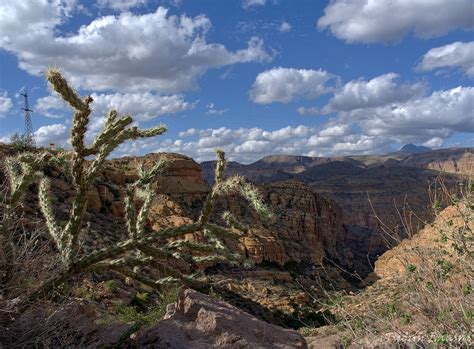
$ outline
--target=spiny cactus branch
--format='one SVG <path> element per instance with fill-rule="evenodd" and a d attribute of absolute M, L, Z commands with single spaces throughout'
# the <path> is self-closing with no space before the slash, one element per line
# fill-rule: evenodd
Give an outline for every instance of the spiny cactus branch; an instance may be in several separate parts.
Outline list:
<path fill-rule="evenodd" d="M 221 149 L 216 149 L 217 160 L 216 164 L 215 173 L 215 183 L 220 183 L 224 178 L 224 174 L 227 163 L 225 156 L 225 152 Z"/>
<path fill-rule="evenodd" d="M 165 168 L 169 165 L 169 162 L 165 160 L 160 159 L 151 169 L 147 171 L 143 166 L 143 165 L 139 167 L 139 174 L 140 174 L 139 178 L 134 184 L 137 188 L 148 184 L 152 182 L 151 181 L 155 179 L 157 175 L 161 174 Z"/>
<path fill-rule="evenodd" d="M 133 122 L 132 116 L 126 116 L 119 119 L 115 120 L 117 113 L 114 109 L 109 112 L 109 117 L 105 126 L 101 133 L 96 137 L 91 148 L 97 153 L 102 146 L 110 139 L 115 137 L 121 132 L 129 125 Z M 111 115 L 115 116 L 114 117 L 113 121 L 109 121 Z"/>
<path fill-rule="evenodd" d="M 197 264 L 205 264 L 219 262 L 231 262 L 230 258 L 228 257 L 232 255 L 228 255 L 216 254 L 216 255 L 196 256 L 192 256 L 192 260 Z"/>
<path fill-rule="evenodd" d="M 219 252 L 219 249 L 214 246 L 215 245 L 209 244 L 205 244 L 189 240 L 175 240 L 175 241 L 168 243 L 165 247 L 166 249 L 171 250 L 180 250 L 185 249 L 189 251 L 198 252 Z"/>
<path fill-rule="evenodd" d="M 136 218 L 136 211 L 134 202 L 134 198 L 135 190 L 130 184 L 127 188 L 126 195 L 124 200 L 125 208 L 125 214 L 129 236 L 133 240 L 137 240 L 137 232 L 136 227 L 137 229 Z"/>
<path fill-rule="evenodd" d="M 58 224 L 52 208 L 52 200 L 50 190 L 50 180 L 44 177 L 40 180 L 39 187 L 39 191 L 38 195 L 40 207 L 42 213 L 45 218 L 47 227 L 52 237 L 55 242 L 58 249 L 63 256 L 64 253 L 64 247 L 66 243 L 64 236 L 61 229 Z"/>
<path fill-rule="evenodd" d="M 145 230 L 146 221 L 148 214 L 148 212 L 153 202 L 154 197 L 154 193 L 150 184 L 145 185 L 145 191 L 147 194 L 145 198 L 144 202 L 139 212 L 136 223 L 136 231 L 139 238 L 144 236 Z"/>
<path fill-rule="evenodd" d="M 153 243 L 166 240 L 166 239 L 195 232 L 199 230 L 199 225 L 196 223 L 193 223 L 174 228 L 166 228 L 149 236 L 141 238 L 137 241 L 130 239 L 102 249 L 94 251 L 76 261 L 77 268 L 85 268 L 93 264 L 109 258 L 114 258 L 121 255 L 124 252 L 133 250 L 137 246 L 149 246 Z"/>
<path fill-rule="evenodd" d="M 76 197 L 73 203 L 71 211 L 69 220 L 66 225 L 63 232 L 67 241 L 66 245 L 64 249 L 65 261 L 68 265 L 72 265 L 79 250 L 78 240 L 83 217 L 87 206 L 87 202 L 86 189 L 82 187 L 78 188 Z"/>
<path fill-rule="evenodd" d="M 138 250 L 145 254 L 146 255 L 153 257 L 159 260 L 163 260 L 170 259 L 174 258 L 173 253 L 170 252 L 165 250 L 148 245 L 140 244 L 141 245 L 137 245 Z"/>
<path fill-rule="evenodd" d="M 143 284 L 153 288 L 156 292 L 159 298 L 163 298 L 162 292 L 161 292 L 163 284 L 160 280 L 154 280 L 148 277 L 125 267 L 121 267 L 115 266 L 110 268 L 111 269 L 127 277 L 129 277 Z"/>
<path fill-rule="evenodd" d="M 214 246 L 216 250 L 222 251 L 226 251 L 228 249 L 227 248 L 224 244 L 213 232 L 208 229 L 204 229 L 203 231 L 203 235 L 207 240 L 208 242 Z"/>
<path fill-rule="evenodd" d="M 245 225 L 238 221 L 238 220 L 231 212 L 227 211 L 225 211 L 222 216 L 223 220 L 227 223 L 227 225 L 244 233 L 248 233 L 249 227 Z"/>
<path fill-rule="evenodd" d="M 242 236 L 242 232 L 229 230 L 221 226 L 215 224 L 209 223 L 208 222 L 205 226 L 206 230 L 207 229 L 211 232 L 217 237 L 233 239 L 238 239 L 239 236 Z"/>
<path fill-rule="evenodd" d="M 6 192 L 2 221 L 0 223 L 0 252 L 3 253 L 5 262 L 3 267 L 4 271 L 4 275 L 0 281 L 1 286 L 6 285 L 13 276 L 13 272 L 15 257 L 15 248 L 13 238 L 13 232 L 15 228 L 15 221 L 16 217 L 15 210 L 23 199 L 29 186 L 36 180 L 42 177 L 41 169 L 48 165 L 56 162 L 49 154 L 44 152 L 40 153 L 23 153 L 15 157 L 7 157 L 4 162 L 5 173 L 9 181 L 9 188 Z M 59 162 L 61 158 L 56 161 Z"/>
<path fill-rule="evenodd" d="M 51 85 L 51 86 L 56 92 L 60 94 L 64 101 L 68 102 L 70 106 L 77 110 L 85 110 L 89 107 L 84 103 L 84 101 L 79 98 L 76 93 L 69 85 L 66 80 L 57 69 L 50 69 L 47 73 L 47 78 Z"/>
<path fill-rule="evenodd" d="M 240 234 L 208 222 L 218 196 L 230 193 L 238 193 L 247 198 L 258 213 L 269 218 L 271 214 L 262 201 L 256 188 L 241 177 L 224 178 L 226 163 L 225 153 L 218 149 L 215 173 L 215 183 L 207 198 L 198 222 L 163 229 L 150 235 L 146 235 L 146 222 L 149 211 L 155 197 L 153 185 L 156 178 L 167 165 L 167 161 L 158 161 L 150 169 L 140 166 L 138 179 L 126 187 L 125 208 L 129 239 L 83 255 L 79 242 L 79 235 L 82 230 L 82 222 L 87 206 L 87 192 L 101 169 L 107 157 L 124 141 L 152 137 L 163 134 L 166 130 L 164 125 L 142 130 L 135 126 L 131 127 L 133 120 L 131 116 L 119 117 L 114 109 L 109 112 L 102 130 L 89 147 L 84 142 L 91 111 L 90 105 L 94 100 L 89 96 L 81 99 L 57 70 L 52 69 L 47 74 L 47 78 L 52 88 L 74 109 L 73 124 L 71 131 L 71 142 L 73 149 L 71 160 L 71 172 L 76 193 L 67 223 L 62 228 L 54 215 L 53 202 L 50 191 L 50 181 L 37 171 L 50 159 L 46 156 L 23 155 L 10 163 L 9 167 L 11 202 L 16 204 L 21 198 L 27 187 L 36 179 L 41 179 L 39 186 L 39 200 L 41 211 L 45 217 L 47 227 L 63 258 L 63 269 L 59 274 L 48 280 L 30 295 L 29 300 L 33 300 L 48 292 L 74 275 L 87 271 L 114 270 L 158 289 L 165 283 L 179 280 L 190 287 L 203 288 L 203 282 L 194 276 L 182 273 L 175 265 L 178 260 L 187 262 L 189 270 L 214 262 L 236 262 L 240 257 L 228 252 L 223 239 L 237 238 Z M 153 280 L 137 271 L 144 266 L 152 267 L 160 273 L 161 280 Z M 224 216 L 232 228 L 242 228 L 234 217 L 228 213 Z M 195 234 L 198 239 L 194 241 L 187 241 L 185 234 Z M 138 198 L 142 200 L 141 208 L 137 208 Z M 86 161 L 87 156 L 93 156 L 92 161 Z"/>
<path fill-rule="evenodd" d="M 228 178 L 224 181 L 215 185 L 215 191 L 220 194 L 227 194 L 238 193 L 245 198 L 260 216 L 268 220 L 274 218 L 273 214 L 264 203 L 259 193 L 257 188 L 252 184 L 247 181 L 244 177 L 236 175 Z"/>
<path fill-rule="evenodd" d="M 5 164 L 6 171 L 10 184 L 10 191 L 6 204 L 11 207 L 17 205 L 22 199 L 28 187 L 37 179 L 42 176 L 40 170 L 49 165 L 60 162 L 53 159 L 50 154 L 45 152 L 37 154 L 27 153 L 23 153 L 16 157 L 7 157 Z"/>
<path fill-rule="evenodd" d="M 219 193 L 216 189 L 221 182 L 223 181 L 225 168 L 227 163 L 225 156 L 225 152 L 220 149 L 216 149 L 217 159 L 215 170 L 214 186 L 208 195 L 205 202 L 198 221 L 203 227 L 208 221 L 211 213 L 213 209 L 216 198 Z"/>
<path fill-rule="evenodd" d="M 47 72 L 47 78 L 53 90 L 59 93 L 64 100 L 74 109 L 73 126 L 71 132 L 71 143 L 73 147 L 72 166 L 72 177 L 77 192 L 72 206 L 70 218 L 66 225 L 62 234 L 67 238 L 64 248 L 65 262 L 70 266 L 74 264 L 76 256 L 79 251 L 78 239 L 81 229 L 82 221 L 87 205 L 87 190 L 101 168 L 105 160 L 115 148 L 126 140 L 131 139 L 152 137 L 164 133 L 167 129 L 163 126 L 141 130 L 136 127 L 126 128 L 134 122 L 131 116 L 117 117 L 117 113 L 114 109 L 109 112 L 103 129 L 89 149 L 84 143 L 84 139 L 91 111 L 90 105 L 94 100 L 89 96 L 82 100 L 57 70 L 52 69 Z M 84 158 L 91 155 L 97 155 L 88 166 Z M 144 224 L 143 215 L 147 213 L 146 206 L 138 223 L 141 228 Z M 131 233 L 136 237 L 134 230 L 137 226 L 135 222 Z M 59 235 L 54 229 L 51 233 L 54 237 Z M 44 212 L 50 212 L 46 207 Z"/>
<path fill-rule="evenodd" d="M 86 269 L 88 271 L 94 271 L 103 270 L 109 268 L 118 268 L 131 267 L 138 266 L 149 265 L 153 258 L 151 257 L 122 257 L 122 258 L 110 260 L 102 261 L 94 264 Z"/>

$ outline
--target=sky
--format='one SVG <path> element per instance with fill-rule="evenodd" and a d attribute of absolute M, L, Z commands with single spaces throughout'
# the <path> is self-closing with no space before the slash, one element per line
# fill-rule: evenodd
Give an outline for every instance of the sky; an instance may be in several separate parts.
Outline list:
<path fill-rule="evenodd" d="M 47 146 L 51 143 L 68 148 L 72 112 L 47 85 L 44 75 L 48 67 L 58 68 L 82 96 L 92 95 L 94 102 L 87 138 L 91 142 L 102 128 L 107 111 L 114 107 L 120 115 L 130 114 L 141 128 L 165 123 L 168 129 L 164 135 L 149 139 L 127 142 L 114 152 L 114 156 L 137 155 L 162 151 L 183 153 L 199 161 L 212 160 L 217 147 L 224 149 L 231 160 L 248 163 L 270 154 L 325 156 L 391 153 L 408 143 L 432 147 L 474 147 L 474 1 L 468 0 L 172 0 L 1 0 L 0 5 L 0 142 L 8 142 L 13 134 L 24 132 L 23 97 L 19 94 L 27 89 L 37 145 Z"/>

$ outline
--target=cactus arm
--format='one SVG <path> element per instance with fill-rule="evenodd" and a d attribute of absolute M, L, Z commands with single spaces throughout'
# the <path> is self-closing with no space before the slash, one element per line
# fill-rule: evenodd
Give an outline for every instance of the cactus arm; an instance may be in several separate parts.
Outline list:
<path fill-rule="evenodd" d="M 130 239 L 102 249 L 94 251 L 79 259 L 76 263 L 77 267 L 82 269 L 100 261 L 110 258 L 114 258 L 127 251 L 133 250 L 138 245 L 149 246 L 150 244 L 170 238 L 195 232 L 201 229 L 197 223 L 192 223 L 174 228 L 165 228 L 150 236 L 144 237 L 136 241 Z"/>
<path fill-rule="evenodd" d="M 40 209 L 46 221 L 46 225 L 52 237 L 55 242 L 57 247 L 61 254 L 65 253 L 64 252 L 64 244 L 63 235 L 61 230 L 56 221 L 52 207 L 52 202 L 50 190 L 50 181 L 46 178 L 41 178 L 39 185 L 39 192 L 38 194 Z"/>
<path fill-rule="evenodd" d="M 133 240 L 137 240 L 136 219 L 136 214 L 134 200 L 134 191 L 133 187 L 129 185 L 127 189 L 126 195 L 124 200 L 125 206 L 125 214 L 129 236 Z"/>
<path fill-rule="evenodd" d="M 154 193 L 150 184 L 147 184 L 145 188 L 146 196 L 143 204 L 139 212 L 136 222 L 136 228 L 135 230 L 139 238 L 144 236 L 147 216 L 153 202 L 154 197 Z"/>
<path fill-rule="evenodd" d="M 115 121 L 116 111 L 112 109 L 109 114 L 106 124 L 101 132 L 95 139 L 91 148 L 96 152 L 111 139 L 117 136 L 121 132 L 129 125 L 133 122 L 132 116 L 126 116 L 119 119 Z M 115 115 L 110 122 L 110 115 Z"/>
<path fill-rule="evenodd" d="M 141 258 L 133 257 L 122 257 L 122 258 L 97 262 L 84 270 L 91 271 L 95 271 L 106 270 L 110 268 L 117 268 L 132 267 L 137 266 L 146 265 L 150 264 L 153 259 L 152 257 L 139 257 Z"/>
<path fill-rule="evenodd" d="M 78 240 L 82 221 L 87 205 L 87 200 L 86 191 L 85 187 L 82 186 L 78 188 L 76 196 L 71 209 L 69 221 L 67 222 L 63 232 L 64 238 L 66 242 L 66 245 L 64 249 L 64 254 L 65 258 L 64 260 L 67 265 L 71 265 L 73 264 L 77 254 L 79 251 L 79 247 Z"/>
<path fill-rule="evenodd" d="M 245 234 L 249 231 L 249 227 L 245 225 L 238 221 L 238 220 L 231 212 L 227 211 L 223 213 L 222 217 L 229 227 L 231 227 Z"/>
<path fill-rule="evenodd" d="M 215 201 L 219 192 L 219 187 L 223 181 L 224 176 L 224 172 L 227 164 L 224 151 L 220 149 L 217 149 L 216 152 L 218 160 L 217 159 L 215 170 L 215 182 L 213 187 L 207 197 L 200 215 L 198 222 L 203 226 L 208 222 L 209 218 L 214 206 Z"/>
<path fill-rule="evenodd" d="M 127 277 L 129 277 L 137 281 L 154 289 L 156 292 L 159 298 L 163 298 L 163 296 L 161 292 L 162 288 L 162 284 L 158 280 L 154 280 L 146 276 L 134 271 L 129 269 L 130 268 L 114 266 L 109 269 L 111 269 Z"/>

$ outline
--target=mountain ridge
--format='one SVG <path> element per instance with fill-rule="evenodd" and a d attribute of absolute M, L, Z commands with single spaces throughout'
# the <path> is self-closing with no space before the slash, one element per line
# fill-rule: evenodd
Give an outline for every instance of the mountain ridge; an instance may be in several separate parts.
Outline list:
<path fill-rule="evenodd" d="M 430 148 L 425 146 L 418 146 L 414 144 L 410 143 L 405 145 L 397 152 L 395 153 L 399 154 L 408 155 L 423 153 L 428 152 L 434 150 Z"/>
<path fill-rule="evenodd" d="M 474 172 L 474 147 L 456 147 L 454 148 L 444 148 L 414 153 L 402 153 L 398 152 L 382 155 L 362 155 L 327 157 L 314 157 L 298 155 L 272 155 L 266 156 L 250 164 L 244 164 L 234 161 L 230 162 L 228 168 L 229 174 L 234 174 L 238 172 L 257 182 L 264 181 L 276 173 L 289 173 L 293 174 L 303 172 L 311 167 L 326 163 L 337 161 L 347 162 L 360 167 L 371 167 L 383 165 L 391 166 L 396 165 L 411 167 L 422 167 L 455 174 L 470 174 Z M 204 179 L 210 184 L 212 181 L 211 171 L 214 165 L 215 161 L 205 161 L 200 163 L 203 170 Z"/>

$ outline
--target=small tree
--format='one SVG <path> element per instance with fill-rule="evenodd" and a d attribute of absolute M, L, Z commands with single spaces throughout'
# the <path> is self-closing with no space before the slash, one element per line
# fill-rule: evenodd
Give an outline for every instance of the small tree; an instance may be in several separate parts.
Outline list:
<path fill-rule="evenodd" d="M 167 166 L 167 162 L 159 161 L 151 168 L 139 167 L 139 179 L 126 187 L 125 208 L 129 239 L 86 253 L 80 249 L 79 237 L 83 229 L 83 220 L 87 205 L 87 191 L 106 159 L 114 149 L 128 139 L 147 138 L 163 134 L 167 128 L 160 126 L 143 130 L 131 126 L 133 120 L 130 115 L 119 117 L 114 109 L 107 114 L 105 126 L 89 147 L 84 142 L 91 111 L 90 105 L 93 101 L 90 96 L 81 99 L 57 70 L 49 70 L 46 77 L 52 88 L 74 109 L 73 124 L 71 134 L 72 152 L 59 154 L 45 153 L 41 155 L 27 153 L 7 159 L 5 167 L 9 180 L 8 204 L 6 210 L 11 215 L 5 215 L 1 231 L 7 237 L 13 217 L 11 213 L 20 202 L 28 186 L 35 181 L 39 181 L 39 205 L 44 216 L 49 233 L 61 256 L 62 268 L 58 273 L 42 284 L 27 297 L 31 301 L 39 297 L 78 274 L 89 271 L 113 270 L 159 290 L 166 283 L 180 281 L 192 287 L 202 282 L 191 275 L 185 275 L 174 266 L 179 259 L 195 266 L 214 261 L 232 261 L 239 257 L 230 253 L 223 242 L 223 238 L 239 236 L 237 229 L 247 231 L 228 211 L 222 217 L 233 230 L 210 223 L 209 218 L 218 196 L 233 193 L 241 193 L 260 215 L 267 218 L 272 215 L 262 201 L 256 188 L 242 177 L 236 176 L 224 179 L 226 161 L 224 152 L 218 149 L 214 186 L 208 195 L 198 220 L 192 223 L 163 229 L 147 235 L 146 218 L 155 196 L 152 185 L 155 179 Z M 62 224 L 55 218 L 50 188 L 50 180 L 39 170 L 49 164 L 62 163 L 66 158 L 69 162 L 75 194 L 67 222 Z M 139 271 L 141 266 L 156 267 L 160 272 L 160 279 L 153 280 Z M 4 248 L 10 256 L 14 253 L 10 235 Z M 185 234 L 194 233 L 200 237 L 194 241 L 185 240 Z M 142 205 L 138 207 L 136 198 L 142 198 Z"/>
<path fill-rule="evenodd" d="M 18 134 L 20 133 L 16 133 L 11 136 L 10 140 L 10 144 L 14 147 L 21 151 L 24 151 L 30 148 L 31 148 L 31 143 L 26 135 Z"/>

